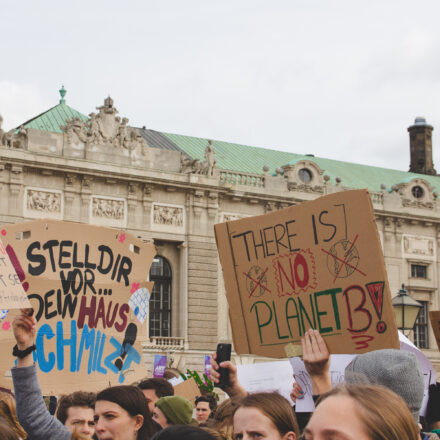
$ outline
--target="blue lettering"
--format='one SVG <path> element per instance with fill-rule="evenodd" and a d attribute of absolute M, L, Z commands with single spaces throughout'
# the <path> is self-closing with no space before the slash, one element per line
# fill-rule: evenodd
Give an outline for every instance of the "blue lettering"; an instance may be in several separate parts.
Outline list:
<path fill-rule="evenodd" d="M 58 370 L 64 370 L 64 346 L 70 346 L 70 371 L 75 373 L 76 369 L 76 357 L 77 335 L 77 328 L 76 321 L 72 319 L 71 324 L 71 333 L 70 338 L 64 339 L 63 330 L 63 325 L 62 321 L 58 321 L 56 325 L 57 337 L 57 366 Z"/>
<path fill-rule="evenodd" d="M 43 324 L 38 331 L 36 339 L 36 348 L 38 364 L 41 370 L 46 373 L 51 371 L 54 367 L 55 363 L 55 355 L 52 351 L 48 355 L 48 360 L 46 361 L 44 350 L 44 336 L 46 336 L 48 340 L 52 339 L 55 335 L 51 328 L 48 324 Z"/>
<path fill-rule="evenodd" d="M 106 335 L 102 333 L 102 337 L 99 352 L 97 364 L 97 371 L 103 374 L 107 374 L 107 370 L 101 365 L 102 357 L 103 353 L 104 345 L 106 339 Z"/>
<path fill-rule="evenodd" d="M 95 337 L 95 329 L 89 329 L 86 323 L 82 331 L 77 361 L 76 371 L 79 371 L 82 359 L 84 349 L 89 350 L 88 369 L 88 374 L 90 374 L 92 370 L 93 355 L 94 351 Z"/>

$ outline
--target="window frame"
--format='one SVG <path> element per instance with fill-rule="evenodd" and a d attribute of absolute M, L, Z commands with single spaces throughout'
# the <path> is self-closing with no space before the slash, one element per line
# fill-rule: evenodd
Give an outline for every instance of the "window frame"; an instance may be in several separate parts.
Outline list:
<path fill-rule="evenodd" d="M 156 255 L 151 266 L 149 274 L 149 280 L 154 282 L 154 286 L 151 293 L 149 312 L 149 325 L 148 329 L 149 333 L 149 337 L 171 337 L 173 329 L 172 326 L 172 286 L 173 278 L 171 265 L 165 257 L 158 255 Z M 153 266 L 158 258 L 160 260 L 162 265 L 160 269 L 161 274 L 156 274 L 152 273 L 155 268 Z M 155 295 L 160 295 L 159 302 L 155 300 Z M 169 324 L 164 329 L 163 325 L 164 321 Z M 164 303 L 168 303 L 168 307 L 164 308 Z M 159 303 L 159 307 L 155 307 L 157 302 Z M 164 301 L 164 292 L 167 297 Z M 158 326 L 154 324 L 158 322 Z"/>
<path fill-rule="evenodd" d="M 422 306 L 414 326 L 414 345 L 421 349 L 429 349 L 429 301 L 419 301 Z"/>

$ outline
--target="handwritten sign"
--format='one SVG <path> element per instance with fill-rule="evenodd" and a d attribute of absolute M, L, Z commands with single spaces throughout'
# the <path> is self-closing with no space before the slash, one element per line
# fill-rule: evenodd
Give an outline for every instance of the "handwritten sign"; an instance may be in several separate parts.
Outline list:
<path fill-rule="evenodd" d="M 384 262 L 369 194 L 365 189 L 336 193 L 280 211 L 261 216 L 233 221 L 215 225 L 215 232 L 229 307 L 235 350 L 240 354 L 248 353 L 277 358 L 285 357 L 284 346 L 289 343 L 298 344 L 308 328 L 319 329 L 332 353 L 360 353 L 381 348 L 399 348 L 398 338 Z"/>
<path fill-rule="evenodd" d="M 152 283 L 145 282 L 155 253 L 154 244 L 143 242 L 130 235 L 116 230 L 74 223 L 40 220 L 0 228 L 5 248 L 22 283 L 28 284 L 27 295 L 34 310 L 38 326 L 34 356 L 38 371 L 40 384 L 44 394 L 61 394 L 78 390 L 78 384 L 85 390 L 98 390 L 113 384 L 124 384 L 133 382 L 145 376 L 140 341 L 146 338 L 146 326 L 141 324 L 128 303 L 132 294 L 144 288 L 151 292 Z M 15 364 L 11 354 L 13 337 L 10 329 L 0 331 L 1 354 L 0 365 L 2 373 L 0 383 L 10 384 L 3 374 Z"/>
<path fill-rule="evenodd" d="M 30 307 L 30 303 L 26 295 L 24 288 L 28 288 L 28 284 L 26 283 L 22 286 L 21 280 L 22 282 L 23 273 L 17 274 L 3 245 L 2 241 L 0 239 L 0 308 L 3 312 L 0 315 L 0 319 L 5 319 L 8 309 L 17 309 Z"/>
<path fill-rule="evenodd" d="M 439 351 L 440 349 L 440 311 L 430 311 L 429 314 L 430 320 L 434 333 Z"/>

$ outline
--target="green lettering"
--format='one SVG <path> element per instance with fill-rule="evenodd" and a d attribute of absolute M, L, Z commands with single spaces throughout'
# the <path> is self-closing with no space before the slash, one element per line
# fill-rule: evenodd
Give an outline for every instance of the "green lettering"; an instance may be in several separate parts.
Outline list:
<path fill-rule="evenodd" d="M 296 302 L 293 298 L 289 297 L 286 302 L 285 307 L 286 315 L 286 319 L 289 332 L 291 338 L 293 337 L 291 329 L 289 320 L 295 318 L 297 321 L 299 333 L 299 336 L 302 336 L 302 332 L 301 325 L 298 312 L 298 308 Z M 292 315 L 289 314 L 289 304 L 292 303 L 295 305 L 296 314 Z"/>
<path fill-rule="evenodd" d="M 279 328 L 276 311 L 275 304 L 275 303 L 276 302 L 272 301 L 273 312 L 274 314 L 276 326 L 278 338 L 280 339 L 284 339 L 288 338 L 288 335 L 281 336 L 280 333 Z"/>
<path fill-rule="evenodd" d="M 305 316 L 307 320 L 310 327 L 315 328 L 316 328 L 316 321 L 314 309 L 312 299 L 310 294 L 309 296 L 310 303 L 312 311 L 311 309 L 311 311 L 313 319 L 313 323 L 311 320 L 309 315 L 300 298 L 298 296 L 298 302 L 299 308 L 302 327 L 303 333 L 305 333 L 305 329 L 304 316 Z"/>
<path fill-rule="evenodd" d="M 263 342 L 261 328 L 267 326 L 271 322 L 272 318 L 272 311 L 270 307 L 266 302 L 262 301 L 257 301 L 251 306 L 250 311 L 251 313 L 255 307 L 255 311 L 258 329 L 259 333 L 260 341 L 261 345 Z M 269 318 L 265 323 L 261 323 L 260 321 L 260 317 L 258 309 L 257 304 L 262 304 L 267 307 L 270 313 Z"/>
<path fill-rule="evenodd" d="M 318 302 L 317 297 L 325 295 L 331 295 L 332 299 L 332 305 L 337 329 L 340 329 L 340 323 L 338 307 L 337 308 L 336 294 L 342 292 L 342 289 L 338 288 L 334 288 L 336 289 L 331 289 L 314 293 L 314 297 L 315 303 L 316 313 L 318 320 L 319 331 L 321 334 L 328 333 L 333 331 L 333 327 L 322 327 L 321 316 L 327 315 L 327 311 L 323 312 L 319 312 Z"/>

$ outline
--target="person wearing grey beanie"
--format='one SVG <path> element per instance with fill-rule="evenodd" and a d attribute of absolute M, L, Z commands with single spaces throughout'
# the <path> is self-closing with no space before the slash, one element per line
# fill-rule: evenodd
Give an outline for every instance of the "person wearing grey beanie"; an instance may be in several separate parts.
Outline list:
<path fill-rule="evenodd" d="M 424 394 L 424 378 L 420 365 L 414 353 L 393 349 L 383 349 L 357 355 L 345 369 L 345 382 L 349 384 L 364 383 L 381 385 L 387 387 L 398 395 L 406 402 L 418 424 L 419 419 L 419 414 Z"/>

